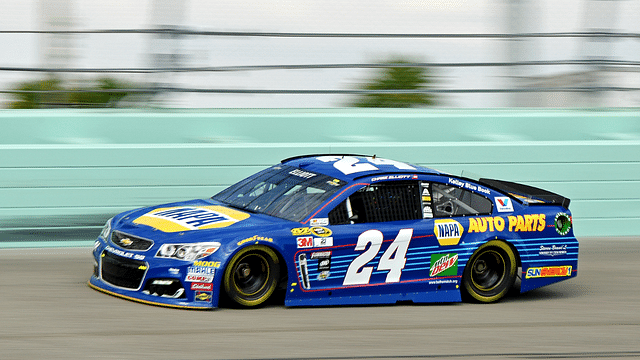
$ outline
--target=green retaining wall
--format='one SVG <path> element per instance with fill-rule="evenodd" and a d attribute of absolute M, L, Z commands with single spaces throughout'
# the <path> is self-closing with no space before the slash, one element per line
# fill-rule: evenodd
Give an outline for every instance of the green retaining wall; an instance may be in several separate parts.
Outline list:
<path fill-rule="evenodd" d="M 454 174 L 465 174 L 521 182 L 553 191 L 570 198 L 577 236 L 640 236 L 640 109 L 600 110 L 545 110 L 521 109 L 477 110 L 249 109 L 229 110 L 155 110 L 151 111 L 75 110 L 0 110 L 0 244 L 40 241 L 92 241 L 106 220 L 114 214 L 132 208 L 173 201 L 209 197 L 230 184 L 290 156 L 318 153 L 353 153 L 370 154 L 431 167 Z"/>

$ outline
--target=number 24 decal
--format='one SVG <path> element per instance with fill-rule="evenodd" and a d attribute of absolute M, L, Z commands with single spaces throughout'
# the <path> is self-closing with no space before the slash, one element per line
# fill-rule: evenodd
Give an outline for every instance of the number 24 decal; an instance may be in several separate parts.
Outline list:
<path fill-rule="evenodd" d="M 373 271 L 373 266 L 364 266 L 372 260 L 373 260 L 380 250 L 383 242 L 383 234 L 378 230 L 368 230 L 359 235 L 355 250 L 364 251 L 368 244 L 372 244 L 368 249 L 353 260 L 349 266 L 342 285 L 357 285 L 368 284 Z M 381 257 L 378 263 L 377 270 L 389 270 L 385 282 L 390 283 L 399 282 L 402 270 L 406 262 L 406 255 L 413 232 L 413 229 L 401 229 L 395 239 Z"/>
<path fill-rule="evenodd" d="M 348 156 L 336 156 L 332 155 L 328 156 L 321 156 L 316 158 L 323 162 L 334 162 L 333 166 L 345 175 L 361 172 L 378 170 L 377 166 L 384 165 L 394 166 L 398 169 L 405 170 L 416 170 L 413 166 L 397 161 L 387 159 L 367 157 L 367 162 L 360 162 L 359 158 Z"/>

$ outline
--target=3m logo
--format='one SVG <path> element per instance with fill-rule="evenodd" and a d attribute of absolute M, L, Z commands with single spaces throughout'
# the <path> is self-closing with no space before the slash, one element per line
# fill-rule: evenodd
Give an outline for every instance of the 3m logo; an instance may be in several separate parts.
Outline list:
<path fill-rule="evenodd" d="M 463 226 L 458 222 L 454 220 L 450 219 L 444 220 L 435 220 L 434 233 L 440 245 L 443 246 L 457 245 L 459 242 L 464 231 Z"/>
<path fill-rule="evenodd" d="M 297 237 L 297 248 L 309 248 L 313 247 L 313 237 Z"/>
<path fill-rule="evenodd" d="M 572 266 L 553 266 L 549 267 L 527 268 L 526 279 L 532 278 L 555 277 L 566 277 L 571 276 L 572 270 Z"/>

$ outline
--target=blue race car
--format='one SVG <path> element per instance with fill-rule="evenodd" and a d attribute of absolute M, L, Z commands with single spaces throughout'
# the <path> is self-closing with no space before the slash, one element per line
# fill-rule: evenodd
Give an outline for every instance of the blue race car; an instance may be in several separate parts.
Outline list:
<path fill-rule="evenodd" d="M 261 306 L 277 291 L 285 292 L 285 306 L 316 306 L 362 304 L 389 304 L 399 302 L 458 302 L 464 298 L 485 303 L 498 301 L 511 289 L 517 277 L 521 278 L 520 291 L 524 292 L 577 276 L 578 244 L 573 232 L 568 198 L 530 186 L 492 179 L 470 180 L 423 167 L 386 159 L 353 155 L 312 155 L 291 158 L 238 182 L 209 199 L 174 203 L 133 210 L 116 215 L 106 223 L 94 246 L 94 272 L 89 282 L 92 288 L 119 297 L 150 304 L 183 308 L 216 308 L 221 299 L 246 307 Z"/>

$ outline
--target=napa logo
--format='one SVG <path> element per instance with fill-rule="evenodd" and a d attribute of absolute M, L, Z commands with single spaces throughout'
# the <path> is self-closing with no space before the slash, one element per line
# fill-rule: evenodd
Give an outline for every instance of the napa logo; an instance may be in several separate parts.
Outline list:
<path fill-rule="evenodd" d="M 134 220 L 133 223 L 150 226 L 164 232 L 176 232 L 227 227 L 250 217 L 249 214 L 239 211 L 221 206 L 177 206 L 179 207 L 160 208 L 151 211 Z"/>
<path fill-rule="evenodd" d="M 441 246 L 456 245 L 458 244 L 464 231 L 463 226 L 458 222 L 454 220 L 450 219 L 444 220 L 435 220 L 434 232 L 436 237 L 438 241 Z"/>

